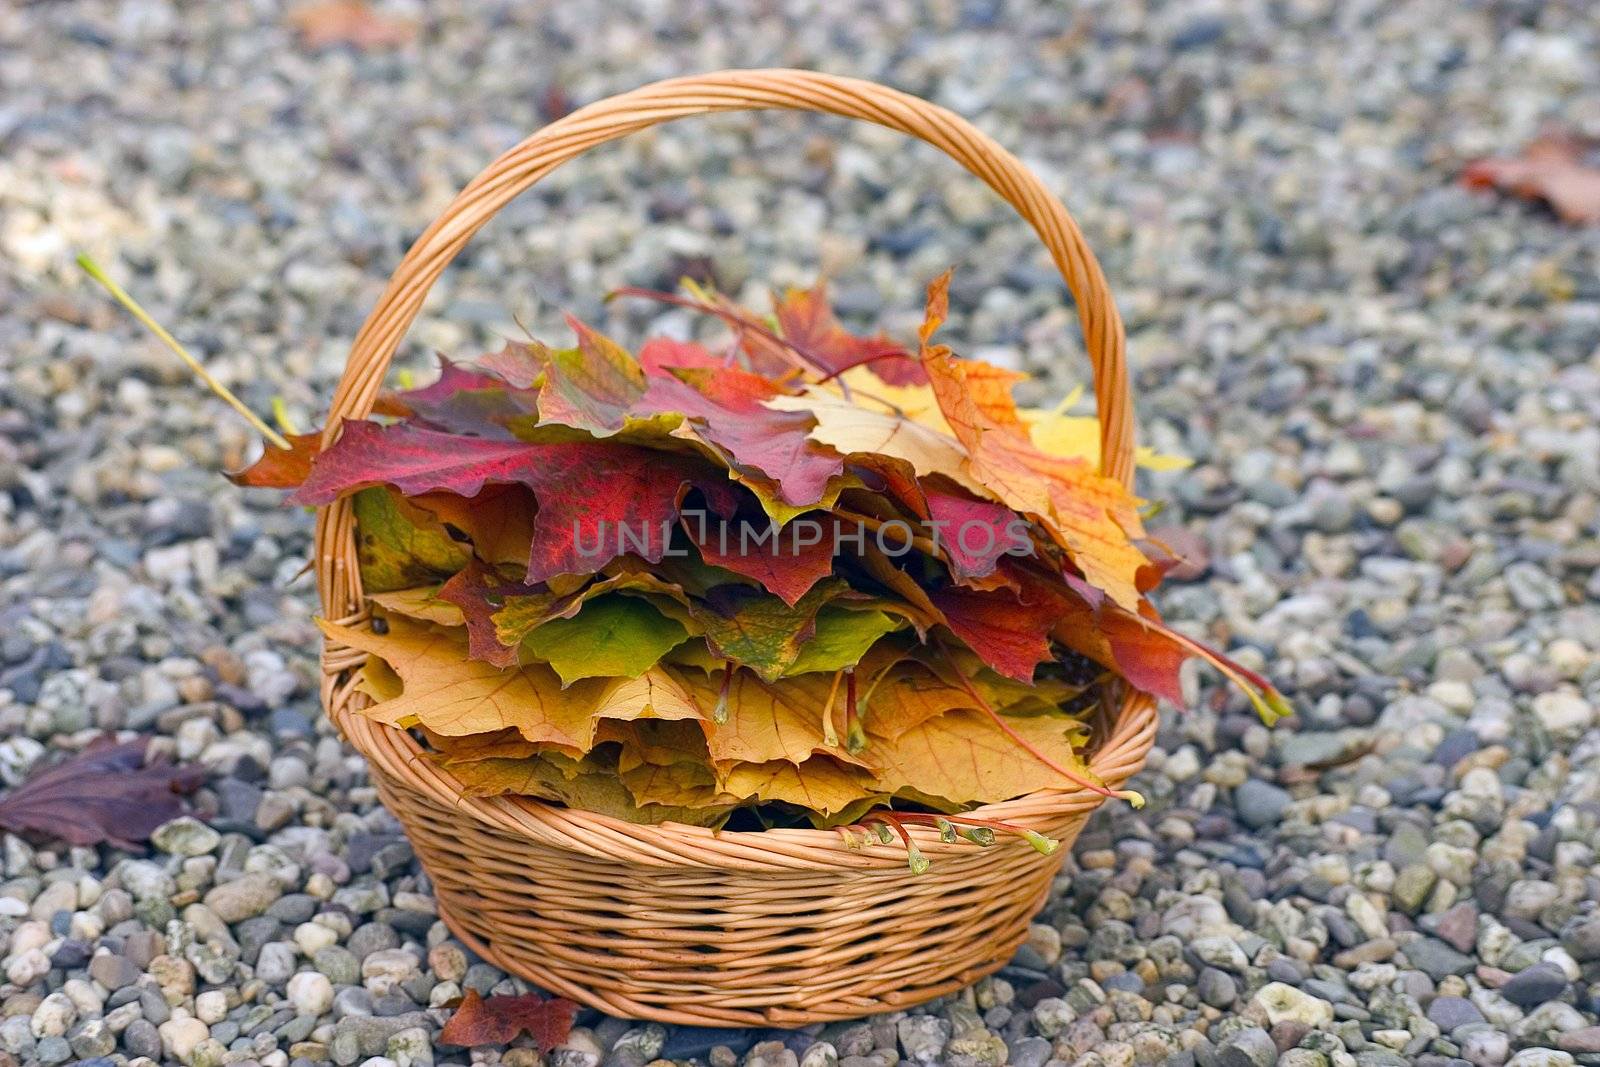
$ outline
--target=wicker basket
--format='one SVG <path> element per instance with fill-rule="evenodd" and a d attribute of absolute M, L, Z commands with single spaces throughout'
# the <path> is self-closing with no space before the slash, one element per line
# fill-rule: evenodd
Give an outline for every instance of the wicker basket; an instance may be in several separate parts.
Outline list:
<path fill-rule="evenodd" d="M 1012 838 L 988 848 L 942 843 L 932 829 L 911 829 L 932 867 L 912 875 L 899 845 L 849 850 L 837 832 L 796 829 L 730 834 L 675 824 L 645 826 L 520 798 L 465 798 L 449 773 L 427 761 L 410 735 L 359 714 L 367 698 L 353 687 L 364 654 L 330 644 L 323 655 L 322 699 L 338 731 L 367 758 L 380 795 L 406 828 L 438 895 L 442 918 L 463 941 L 487 960 L 546 989 L 619 1016 L 690 1025 L 793 1026 L 902 1008 L 951 992 L 999 968 L 1019 945 L 1060 864 Z M 1100 268 L 1064 207 L 1017 159 L 956 114 L 871 82 L 795 70 L 725 71 L 655 83 L 574 111 L 505 153 L 465 188 L 409 250 L 359 333 L 331 407 L 324 442 L 332 442 L 341 420 L 369 414 L 392 356 L 434 281 L 479 228 L 514 196 L 586 149 L 668 120 L 713 112 L 776 108 L 833 113 L 902 131 L 942 149 L 1004 197 L 1038 232 L 1075 297 L 1095 372 L 1104 472 L 1127 483 L 1133 471 L 1132 420 L 1122 325 Z M 314 565 L 324 614 L 347 625 L 366 619 L 348 500 L 319 510 Z M 1157 727 L 1151 700 L 1124 688 L 1097 727 L 1092 769 L 1109 784 L 1120 785 L 1142 765 Z M 1069 843 L 1102 798 L 1086 790 L 1047 791 L 981 809 L 982 816 L 1018 822 Z"/>

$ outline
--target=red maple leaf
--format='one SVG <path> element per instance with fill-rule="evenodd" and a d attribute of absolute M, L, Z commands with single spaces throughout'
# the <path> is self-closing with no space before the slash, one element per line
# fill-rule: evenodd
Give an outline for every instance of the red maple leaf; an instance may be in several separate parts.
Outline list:
<path fill-rule="evenodd" d="M 645 342 L 638 352 L 638 360 L 647 375 L 660 376 L 669 368 L 701 368 L 720 369 L 728 365 L 728 361 L 716 356 L 697 343 L 658 337 Z"/>
<path fill-rule="evenodd" d="M 680 367 L 664 367 L 664 373 L 651 377 L 647 391 L 634 407 L 634 414 L 681 413 L 693 421 L 702 439 L 725 452 L 732 463 L 756 472 L 775 483 L 784 502 L 795 507 L 814 505 L 823 500 L 829 480 L 843 471 L 843 457 L 809 438 L 814 419 L 804 412 L 777 412 L 766 407 L 763 402 L 781 394 L 781 390 L 766 377 L 734 367 Z"/>
<path fill-rule="evenodd" d="M 442 1029 L 438 1037 L 440 1044 L 469 1047 L 507 1044 L 523 1032 L 528 1033 L 542 1050 L 550 1050 L 567 1039 L 578 1010 L 573 1002 L 558 998 L 547 999 L 536 993 L 517 996 L 492 996 L 484 999 L 476 990 L 468 989 L 455 1013 Z"/>
<path fill-rule="evenodd" d="M 792 607 L 819 581 L 831 575 L 839 520 L 831 516 L 809 514 L 793 520 L 771 533 L 755 524 L 735 522 L 722 523 L 685 521 L 684 526 L 705 562 L 752 579 Z M 765 539 L 756 545 L 753 538 L 757 532 Z"/>
<path fill-rule="evenodd" d="M 941 549 L 957 580 L 984 578 L 994 573 L 1001 559 L 1013 548 L 1026 548 L 1029 542 L 1016 539 L 1019 528 L 1025 534 L 1026 526 L 1013 511 L 997 503 L 980 500 L 965 494 L 946 491 L 924 482 L 922 487 L 932 523 L 937 523 Z"/>
<path fill-rule="evenodd" d="M 535 443 L 474 438 L 404 424 L 385 426 L 361 420 L 345 421 L 340 439 L 316 460 L 306 481 L 290 499 L 299 504 L 323 505 L 360 488 L 387 483 L 408 497 L 440 489 L 471 498 L 489 484 L 523 484 L 532 490 L 538 502 L 526 581 L 539 583 L 559 574 L 591 574 L 619 556 L 631 553 L 656 564 L 664 557 L 684 494 L 691 488 L 700 489 L 713 513 L 726 516 L 735 512 L 739 496 L 723 475 L 696 457 L 609 442 Z"/>
<path fill-rule="evenodd" d="M 883 380 L 896 385 L 925 384 L 928 379 L 921 365 L 905 347 L 882 334 L 872 337 L 863 337 L 849 332 L 840 325 L 828 301 L 825 282 L 807 290 L 790 288 L 774 300 L 775 312 L 784 341 L 802 353 L 809 362 L 831 376 L 855 366 L 866 364 Z"/>
<path fill-rule="evenodd" d="M 290 449 L 282 449 L 268 443 L 259 459 L 244 470 L 227 474 L 228 479 L 241 486 L 285 489 L 298 487 L 308 475 L 313 461 L 320 450 L 320 432 L 289 435 Z"/>
<path fill-rule="evenodd" d="M 441 430 L 508 440 L 512 435 L 505 425 L 506 420 L 530 414 L 536 410 L 536 391 L 516 385 L 506 378 L 482 368 L 460 365 L 440 356 L 440 377 L 428 386 L 386 396 L 387 411 L 404 411 L 420 424 Z M 506 353 L 502 353 L 489 359 L 504 359 Z"/>
<path fill-rule="evenodd" d="M 976 591 L 951 588 L 930 593 L 930 598 L 942 613 L 951 631 L 989 666 L 1003 675 L 1025 682 L 1031 681 L 1038 664 L 1050 658 L 1049 633 L 1059 617 L 1058 604 L 1042 597 L 1030 602 L 1010 590 Z"/>

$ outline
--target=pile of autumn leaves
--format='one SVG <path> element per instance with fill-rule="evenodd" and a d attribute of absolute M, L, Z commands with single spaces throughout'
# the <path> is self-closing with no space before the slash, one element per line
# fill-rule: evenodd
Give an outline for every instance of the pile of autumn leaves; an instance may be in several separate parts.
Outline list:
<path fill-rule="evenodd" d="M 574 319 L 575 348 L 514 343 L 472 365 L 446 363 L 436 384 L 379 399 L 378 419 L 345 421 L 337 441 L 319 455 L 314 433 L 267 454 L 238 481 L 294 488 L 293 502 L 320 506 L 353 496 L 362 583 L 374 606 L 371 628 L 322 623 L 328 640 L 371 654 L 359 682 L 373 719 L 415 731 L 468 795 L 521 794 L 636 821 L 766 825 L 859 823 L 870 811 L 953 813 L 1047 788 L 1103 788 L 1083 762 L 1093 714 L 1117 680 L 1176 699 L 1179 662 L 1198 653 L 1227 671 L 1270 717 L 1280 700 L 1266 683 L 1163 627 L 1143 597 L 1164 569 L 1146 555 L 1137 499 L 1095 470 L 1095 420 L 1021 411 L 1010 399 L 1015 373 L 955 356 L 931 338 L 946 314 L 947 274 L 931 287 L 918 349 L 843 330 L 820 289 L 784 293 L 767 319 L 696 288 L 663 299 L 722 318 L 732 337 L 724 350 L 657 338 L 633 354 Z"/>

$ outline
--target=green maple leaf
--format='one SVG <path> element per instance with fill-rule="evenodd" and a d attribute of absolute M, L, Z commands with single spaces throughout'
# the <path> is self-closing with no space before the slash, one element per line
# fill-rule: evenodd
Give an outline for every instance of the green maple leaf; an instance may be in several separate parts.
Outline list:
<path fill-rule="evenodd" d="M 820 671 L 830 672 L 854 667 L 878 639 L 900 627 L 903 622 L 879 610 L 852 610 L 835 607 L 825 607 L 816 614 L 814 635 L 801 649 L 798 656 L 785 672 L 785 676 Z"/>
<path fill-rule="evenodd" d="M 680 623 L 665 616 L 645 599 L 613 593 L 588 601 L 574 617 L 553 619 L 527 634 L 521 648 L 530 656 L 550 664 L 565 685 L 586 677 L 636 678 L 658 662 L 664 654 L 690 636 Z"/>

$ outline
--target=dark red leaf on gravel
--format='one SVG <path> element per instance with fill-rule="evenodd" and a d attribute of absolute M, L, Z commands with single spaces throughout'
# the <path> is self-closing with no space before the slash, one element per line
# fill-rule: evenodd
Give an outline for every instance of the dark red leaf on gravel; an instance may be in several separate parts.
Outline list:
<path fill-rule="evenodd" d="M 567 1039 L 578 1010 L 573 1002 L 558 998 L 547 999 L 535 993 L 518 996 L 501 995 L 485 998 L 470 988 L 455 1013 L 439 1033 L 438 1041 L 442 1044 L 465 1047 L 497 1046 L 507 1044 L 523 1032 L 528 1033 L 542 1050 L 550 1050 Z"/>
<path fill-rule="evenodd" d="M 203 767 L 144 762 L 149 737 L 119 743 L 109 735 L 92 742 L 79 753 L 38 773 L 0 799 L 0 826 L 15 832 L 35 831 L 81 847 L 105 843 L 128 849 L 140 848 L 156 828 L 186 811 L 183 796 L 196 790 L 207 774 Z"/>

